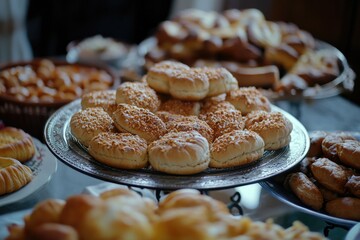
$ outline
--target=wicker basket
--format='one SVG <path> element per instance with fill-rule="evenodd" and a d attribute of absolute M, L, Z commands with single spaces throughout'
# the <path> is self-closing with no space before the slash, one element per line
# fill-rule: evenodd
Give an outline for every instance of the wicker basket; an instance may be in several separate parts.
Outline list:
<path fill-rule="evenodd" d="M 38 103 L 30 102 L 20 101 L 12 97 L 0 95 L 0 118 L 6 126 L 11 126 L 23 129 L 26 132 L 42 141 L 43 137 L 44 127 L 48 118 L 52 115 L 51 114 L 61 107 L 72 101 L 72 100 L 63 101 Z M 86 67 L 94 67 L 99 69 L 104 70 L 112 76 L 113 82 L 112 89 L 119 84 L 119 78 L 112 69 L 106 66 L 98 65 L 82 64 L 75 64 Z M 13 63 L 2 66 L 0 70 L 2 70 L 16 66 L 20 66 L 31 65 L 36 66 L 41 59 L 36 59 L 29 62 L 25 62 Z M 63 65 L 70 65 L 69 63 L 62 61 L 55 60 L 51 59 L 54 64 L 58 66 Z"/>

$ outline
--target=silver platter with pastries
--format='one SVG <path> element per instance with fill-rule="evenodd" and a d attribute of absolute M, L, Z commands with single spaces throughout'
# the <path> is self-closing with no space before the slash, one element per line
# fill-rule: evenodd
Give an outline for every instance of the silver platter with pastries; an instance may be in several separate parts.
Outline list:
<path fill-rule="evenodd" d="M 249 165 L 235 168 L 219 169 L 210 168 L 199 174 L 180 176 L 161 173 L 150 168 L 146 168 L 138 170 L 125 170 L 113 168 L 105 165 L 98 162 L 90 156 L 85 148 L 79 144 L 71 134 L 69 124 L 72 115 L 81 109 L 80 99 L 74 101 L 63 107 L 53 114 L 49 119 L 45 127 L 45 140 L 51 151 L 63 162 L 69 166 L 80 172 L 102 180 L 131 186 L 155 189 L 171 190 L 183 188 L 193 188 L 201 190 L 211 190 L 229 188 L 259 182 L 283 172 L 294 166 L 302 160 L 306 154 L 309 148 L 309 137 L 307 132 L 303 125 L 296 119 L 288 113 L 276 106 L 272 106 L 272 111 L 278 111 L 283 113 L 293 124 L 293 130 L 291 134 L 291 140 L 290 144 L 282 149 L 274 151 L 265 151 L 264 156 L 257 161 Z"/>

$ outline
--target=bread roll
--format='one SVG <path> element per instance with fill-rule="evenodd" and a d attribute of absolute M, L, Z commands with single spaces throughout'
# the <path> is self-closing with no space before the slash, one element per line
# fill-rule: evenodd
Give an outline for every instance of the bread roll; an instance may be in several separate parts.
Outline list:
<path fill-rule="evenodd" d="M 0 195 L 13 192 L 18 190 L 27 184 L 32 180 L 32 171 L 28 166 L 21 164 L 18 160 L 11 158 L 4 157 L 0 157 Z"/>
<path fill-rule="evenodd" d="M 320 210 L 321 209 L 324 202 L 324 200 L 322 194 L 315 184 L 304 174 L 300 172 L 295 173 L 291 174 L 286 178 L 288 179 L 288 183 L 291 189 L 294 193 L 301 201 L 301 202 L 310 207 L 316 210 Z"/>
<path fill-rule="evenodd" d="M 7 127 L 0 129 L 0 156 L 10 158 L 14 158 L 23 163 L 29 160 L 34 156 L 35 152 L 35 146 L 31 136 L 23 131 L 23 130 L 11 127 Z"/>
<path fill-rule="evenodd" d="M 184 101 L 172 98 L 163 102 L 160 107 L 160 111 L 165 111 L 171 113 L 180 115 L 189 116 L 193 115 L 198 116 L 200 112 L 201 105 L 200 102 L 194 101 Z"/>
<path fill-rule="evenodd" d="M 268 113 L 271 109 L 269 100 L 259 92 L 256 88 L 252 87 L 242 87 L 237 90 L 231 91 L 227 94 L 226 99 L 228 101 L 235 106 L 236 109 L 240 110 L 243 115 L 245 115 L 253 111 L 260 110 L 267 111 Z"/>
<path fill-rule="evenodd" d="M 85 109 L 91 107 L 98 107 L 107 108 L 107 106 L 115 104 L 116 92 L 115 90 L 102 90 L 100 91 L 95 91 L 89 92 L 83 95 L 81 99 L 81 103 L 82 109 Z"/>
<path fill-rule="evenodd" d="M 286 146 L 290 143 L 291 137 L 291 132 L 293 127 L 291 122 L 280 112 L 270 112 L 270 113 L 263 111 L 256 111 L 247 115 L 247 120 L 246 118 L 245 125 L 246 129 L 257 132 L 263 139 L 265 143 L 265 150 L 276 150 L 282 148 Z"/>
<path fill-rule="evenodd" d="M 229 71 L 224 68 L 201 68 L 208 78 L 209 82 L 209 91 L 207 95 L 209 97 L 229 92 L 229 91 L 238 89 L 238 83 L 237 81 L 232 75 Z"/>
<path fill-rule="evenodd" d="M 70 126 L 71 132 L 80 143 L 88 148 L 90 140 L 98 134 L 102 132 L 114 132 L 115 130 L 112 119 L 104 109 L 100 107 L 95 107 L 93 108 L 88 108 L 80 111 L 74 114 L 71 118 L 70 122 Z"/>
<path fill-rule="evenodd" d="M 342 197 L 344 198 L 340 198 L 327 202 L 325 208 L 328 213 L 333 216 L 341 218 L 353 220 L 358 221 L 360 220 L 360 199 L 356 198 L 348 197 Z"/>
<path fill-rule="evenodd" d="M 170 132 L 158 140 L 151 143 L 148 148 L 149 160 L 150 164 L 155 170 L 167 173 L 182 175 L 199 173 L 207 168 L 210 160 L 209 151 L 209 145 L 207 140 L 196 131 L 191 131 L 189 132 Z"/>
<path fill-rule="evenodd" d="M 122 132 L 127 132 L 138 135 L 142 138 L 144 138 L 147 142 L 151 142 L 156 140 L 166 132 L 166 126 L 161 119 L 151 112 L 149 110 L 126 104 L 119 104 L 116 111 L 113 113 L 113 117 L 114 123 L 117 129 Z"/>
<path fill-rule="evenodd" d="M 264 148 L 265 144 L 261 137 L 256 133 L 251 131 L 243 130 L 236 130 L 225 134 L 217 138 L 213 143 L 210 150 L 211 156 L 210 167 L 223 168 L 241 166 L 255 161 L 262 157 L 264 152 Z"/>
<path fill-rule="evenodd" d="M 128 169 L 139 169 L 147 166 L 148 162 L 147 151 L 147 144 L 145 140 L 136 135 L 133 135 L 129 133 L 113 133 L 103 132 L 94 137 L 90 142 L 88 151 L 90 155 L 100 162 L 115 168 Z"/>
<path fill-rule="evenodd" d="M 116 91 L 116 104 L 124 103 L 147 109 L 152 112 L 156 112 L 160 106 L 160 100 L 155 91 L 151 88 L 145 83 L 137 82 L 125 82 L 118 87 Z"/>

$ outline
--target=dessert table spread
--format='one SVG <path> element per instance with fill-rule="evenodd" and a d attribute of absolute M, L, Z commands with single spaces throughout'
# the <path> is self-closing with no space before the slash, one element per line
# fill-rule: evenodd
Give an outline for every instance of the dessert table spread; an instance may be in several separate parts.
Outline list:
<path fill-rule="evenodd" d="M 72 195 L 84 192 L 93 194 L 102 189 L 110 187 L 112 185 L 106 182 L 81 173 L 71 168 L 60 161 L 57 161 L 57 170 L 49 180 L 49 182 L 28 196 L 11 203 L 0 206 L 0 239 L 4 238 L 7 234 L 6 226 L 12 223 L 21 223 L 24 215 L 37 203 L 45 199 L 54 198 L 65 199 Z M 250 185 L 222 190 L 210 191 L 208 194 L 219 200 L 229 203 L 235 201 L 230 199 L 236 192 L 240 193 L 241 199 L 235 200 L 240 202 L 244 214 L 255 220 L 264 220 L 268 218 L 273 218 L 281 224 L 288 224 L 292 221 L 299 219 L 309 226 L 313 230 L 322 232 L 329 229 L 327 223 L 320 219 L 314 216 L 299 212 L 295 209 L 274 198 L 264 189 L 257 183 Z M 301 117 L 299 121 L 303 124 L 307 131 L 319 130 L 332 131 L 336 130 L 351 131 L 360 131 L 360 107 L 352 103 L 340 96 L 333 97 L 304 103 L 300 105 Z M 328 232 L 330 238 L 332 238 L 332 234 L 336 236 L 345 236 L 350 228 L 335 227 L 335 229 Z M 291 114 L 291 104 L 285 102 L 276 102 L 275 104 Z"/>

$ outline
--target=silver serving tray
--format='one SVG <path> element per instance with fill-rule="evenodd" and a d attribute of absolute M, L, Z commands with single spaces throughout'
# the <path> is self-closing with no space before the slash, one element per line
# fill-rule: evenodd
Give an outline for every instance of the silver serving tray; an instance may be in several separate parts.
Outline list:
<path fill-rule="evenodd" d="M 153 189 L 160 189 L 171 190 L 183 188 L 193 188 L 201 190 L 211 190 L 229 188 L 262 181 L 285 171 L 297 164 L 303 159 L 309 148 L 309 137 L 307 131 L 300 122 L 288 113 L 276 106 L 272 106 L 273 110 L 281 112 L 293 123 L 293 129 L 291 136 L 292 140 L 288 146 L 276 151 L 266 151 L 263 157 L 254 163 L 242 167 L 223 169 L 210 168 L 201 173 L 192 175 L 180 176 L 161 173 L 150 168 L 146 168 L 138 170 L 126 170 L 113 168 L 100 163 L 91 157 L 88 153 L 72 136 L 70 131 L 69 124 L 72 115 L 81 109 L 80 102 L 80 98 L 64 106 L 54 113 L 49 119 L 45 127 L 45 140 L 50 150 L 63 162 L 69 166 L 80 172 L 102 180 L 131 186 L 148 188 Z"/>
<path fill-rule="evenodd" d="M 269 179 L 259 184 L 271 193 L 274 197 L 298 210 L 312 215 L 320 218 L 327 222 L 346 227 L 350 228 L 359 222 L 336 217 L 329 215 L 325 212 L 321 211 L 316 211 L 304 205 L 293 193 L 288 190 L 284 188 L 283 184 L 275 180 L 276 179 Z M 360 141 L 360 132 L 347 132 L 355 137 Z"/>

